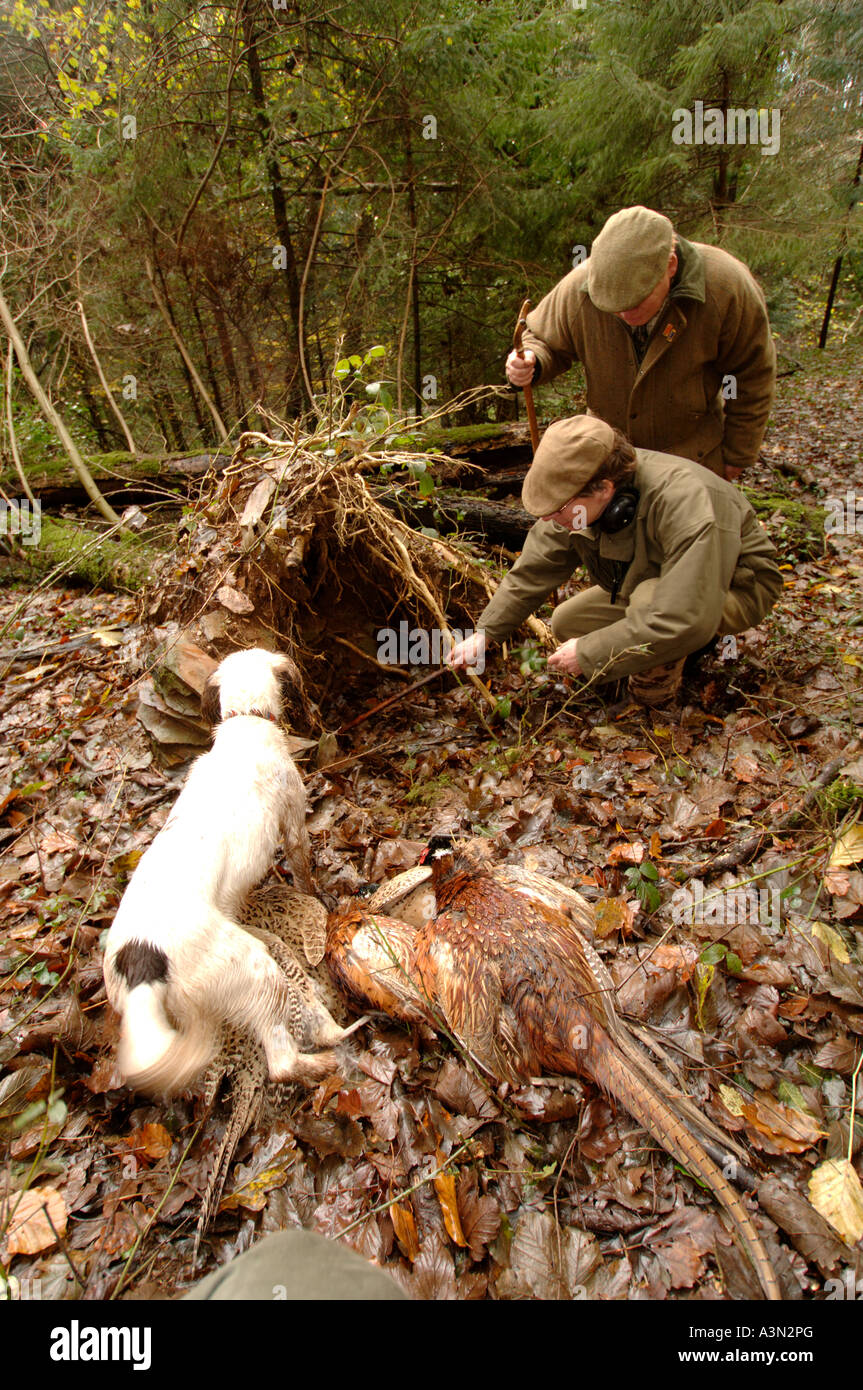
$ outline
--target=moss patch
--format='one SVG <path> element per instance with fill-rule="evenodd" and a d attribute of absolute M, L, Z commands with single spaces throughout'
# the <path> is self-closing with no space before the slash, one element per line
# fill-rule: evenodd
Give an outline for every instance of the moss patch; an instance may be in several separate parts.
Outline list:
<path fill-rule="evenodd" d="M 759 492 L 749 488 L 743 488 L 744 493 L 782 556 L 791 559 L 814 559 L 824 556 L 826 510 L 812 503 L 808 503 L 779 490 L 768 493 Z"/>
<path fill-rule="evenodd" d="M 464 426 L 459 426 L 448 429 L 427 429 L 410 436 L 410 448 L 418 452 L 445 452 L 447 447 L 462 446 L 484 442 L 497 438 L 504 440 L 511 426 L 505 422 L 490 422 Z"/>
<path fill-rule="evenodd" d="M 89 529 L 64 519 L 42 516 L 40 544 L 36 547 L 23 547 L 23 556 L 10 561 L 5 567 L 7 579 L 31 579 L 55 571 L 64 578 L 80 580 L 102 588 L 135 592 L 143 589 L 150 580 L 154 564 L 162 552 L 140 536 L 107 537 L 97 529 Z"/>

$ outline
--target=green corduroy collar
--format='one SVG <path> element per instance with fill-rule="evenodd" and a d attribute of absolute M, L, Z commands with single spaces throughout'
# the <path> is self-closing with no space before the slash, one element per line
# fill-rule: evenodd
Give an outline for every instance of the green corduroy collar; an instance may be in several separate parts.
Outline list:
<path fill-rule="evenodd" d="M 678 236 L 676 249 L 681 266 L 679 275 L 671 289 L 669 298 L 673 300 L 681 298 L 691 299 L 704 303 L 706 298 L 706 279 L 704 258 L 696 245 Z"/>

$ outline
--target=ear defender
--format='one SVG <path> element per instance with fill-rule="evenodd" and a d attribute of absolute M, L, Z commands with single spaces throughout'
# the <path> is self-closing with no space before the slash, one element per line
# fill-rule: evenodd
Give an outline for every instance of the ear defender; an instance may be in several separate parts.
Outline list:
<path fill-rule="evenodd" d="M 640 495 L 637 489 L 632 486 L 623 486 L 616 491 L 608 505 L 597 521 L 598 528 L 603 532 L 613 534 L 618 532 L 630 524 L 636 516 Z"/>

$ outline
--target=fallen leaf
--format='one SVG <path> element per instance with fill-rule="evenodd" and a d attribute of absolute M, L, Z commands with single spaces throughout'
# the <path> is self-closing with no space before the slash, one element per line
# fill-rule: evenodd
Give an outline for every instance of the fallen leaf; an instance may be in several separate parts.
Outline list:
<path fill-rule="evenodd" d="M 115 627 L 103 627 L 93 629 L 90 635 L 95 638 L 100 646 L 107 649 L 116 647 L 122 645 L 124 638 L 123 628 Z"/>
<path fill-rule="evenodd" d="M 406 1257 L 412 1262 L 416 1259 L 420 1252 L 420 1248 L 413 1211 L 408 1203 L 395 1202 L 390 1206 L 389 1211 L 397 1241 Z"/>
<path fill-rule="evenodd" d="M 447 1173 L 439 1173 L 434 1177 L 433 1181 L 443 1215 L 447 1233 L 452 1241 L 460 1247 L 466 1247 L 468 1243 L 462 1231 L 456 1196 L 455 1176 Z M 444 1157 L 440 1155 L 439 1162 Z"/>
<path fill-rule="evenodd" d="M 791 1238 L 793 1243 L 807 1261 L 816 1264 L 823 1275 L 828 1275 L 843 1261 L 847 1253 L 823 1215 L 815 1211 L 811 1203 L 790 1184 L 779 1178 L 767 1178 L 759 1184 L 757 1191 L 759 1205 Z"/>
<path fill-rule="evenodd" d="M 488 1195 L 479 1196 L 477 1190 L 477 1177 L 475 1172 L 464 1170 L 461 1176 L 458 1188 L 458 1198 L 462 1229 L 469 1244 L 471 1257 L 475 1261 L 483 1260 L 488 1245 L 496 1238 L 500 1228 L 501 1218 L 497 1199 Z"/>
<path fill-rule="evenodd" d="M 271 477 L 265 477 L 258 482 L 249 495 L 239 523 L 241 527 L 254 526 L 259 522 L 276 488 L 276 483 Z"/>
<path fill-rule="evenodd" d="M 249 614 L 254 611 L 254 605 L 245 594 L 228 585 L 223 585 L 216 592 L 216 598 L 223 607 L 236 614 L 241 615 Z"/>
<path fill-rule="evenodd" d="M 411 1272 L 405 1271 L 405 1276 L 399 1280 L 414 1299 L 441 1301 L 445 1300 L 454 1301 L 458 1296 L 452 1254 L 440 1239 L 426 1239 L 413 1264 Z"/>
<path fill-rule="evenodd" d="M 444 1064 L 433 1085 L 433 1092 L 451 1109 L 462 1114 L 489 1120 L 497 1117 L 499 1111 L 486 1086 L 477 1078 L 453 1060 L 449 1058 Z"/>
<path fill-rule="evenodd" d="M 827 1135 L 810 1114 L 775 1100 L 768 1092 L 758 1091 L 751 1097 L 740 1096 L 739 1113 L 745 1121 L 747 1133 L 755 1145 L 772 1153 L 802 1153 Z"/>
<path fill-rule="evenodd" d="M 811 934 L 826 944 L 831 952 L 842 964 L 850 964 L 850 957 L 841 935 L 832 927 L 820 921 L 813 921 L 811 925 Z"/>
<path fill-rule="evenodd" d="M 863 861 L 863 824 L 854 824 L 838 838 L 835 845 L 828 865 L 830 869 L 856 864 Z"/>
<path fill-rule="evenodd" d="M 526 1211 L 519 1221 L 510 1251 L 510 1267 L 502 1273 L 497 1282 L 499 1295 L 509 1298 L 529 1297 L 546 1300 L 569 1300 L 585 1295 L 584 1285 L 588 1277 L 601 1262 L 601 1255 L 595 1237 L 575 1227 L 561 1227 L 549 1213 Z"/>
<path fill-rule="evenodd" d="M 753 782 L 762 775 L 762 769 L 755 759 L 745 754 L 740 753 L 730 763 L 730 769 L 738 781 L 749 783 Z"/>
<path fill-rule="evenodd" d="M 824 876 L 824 888 L 834 896 L 843 896 L 847 895 L 850 885 L 850 878 L 848 874 L 835 870 L 828 870 Z"/>
<path fill-rule="evenodd" d="M 846 1036 L 840 1035 L 830 1039 L 820 1048 L 812 1059 L 815 1065 L 825 1070 L 849 1074 L 853 1072 L 857 1062 L 857 1042 Z"/>
<path fill-rule="evenodd" d="M 719 1095 L 724 1106 L 732 1116 L 742 1116 L 743 1112 L 743 1102 L 741 1094 L 735 1088 L 722 1083 L 719 1087 Z"/>
<path fill-rule="evenodd" d="M 7 1231 L 6 1251 L 8 1257 L 17 1254 L 34 1254 L 51 1247 L 66 1233 L 67 1213 L 62 1194 L 54 1189 L 43 1187 L 36 1187 L 28 1190 L 17 1199 L 14 1195 L 10 1200 L 10 1216 Z"/>
<path fill-rule="evenodd" d="M 170 1152 L 173 1145 L 173 1140 L 165 1127 L 157 1123 L 150 1123 L 134 1131 L 127 1137 L 125 1142 L 133 1151 L 141 1153 L 154 1160 L 167 1156 Z"/>
<path fill-rule="evenodd" d="M 644 844 L 637 841 L 632 843 L 625 842 L 612 846 L 607 855 L 606 863 L 612 866 L 624 863 L 638 864 L 642 862 L 645 856 Z"/>
<path fill-rule="evenodd" d="M 682 945 L 666 942 L 659 945 L 651 954 L 651 962 L 664 970 L 674 970 L 682 983 L 686 983 L 691 976 L 698 958 L 698 951 L 691 945 Z"/>
<path fill-rule="evenodd" d="M 850 1246 L 857 1243 L 863 1236 L 863 1189 L 858 1174 L 848 1159 L 828 1159 L 815 1169 L 809 1181 L 809 1191 L 812 1204 Z"/>
<path fill-rule="evenodd" d="M 283 1186 L 287 1179 L 287 1171 L 281 1167 L 273 1167 L 264 1171 L 236 1188 L 230 1193 L 222 1198 L 220 1205 L 220 1211 L 235 1209 L 239 1207 L 254 1211 L 261 1211 L 266 1204 L 267 1194 L 275 1188 Z"/>
<path fill-rule="evenodd" d="M 617 898 L 602 898 L 595 904 L 594 921 L 594 935 L 602 939 L 618 931 L 626 932 L 632 928 L 635 918 L 635 913 L 623 899 Z"/>
<path fill-rule="evenodd" d="M 49 854 L 73 851 L 78 848 L 78 841 L 70 835 L 60 832 L 52 832 L 41 841 L 39 847 L 42 853 Z"/>

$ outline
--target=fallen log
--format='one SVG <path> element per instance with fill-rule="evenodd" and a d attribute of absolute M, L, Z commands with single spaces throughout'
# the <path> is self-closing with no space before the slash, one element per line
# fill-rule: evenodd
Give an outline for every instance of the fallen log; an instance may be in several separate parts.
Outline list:
<path fill-rule="evenodd" d="M 433 498 L 419 498 L 402 490 L 379 489 L 374 493 L 380 503 L 410 525 L 453 531 L 461 534 L 479 537 L 512 550 L 520 550 L 535 518 L 519 507 L 447 489 L 437 489 Z"/>

